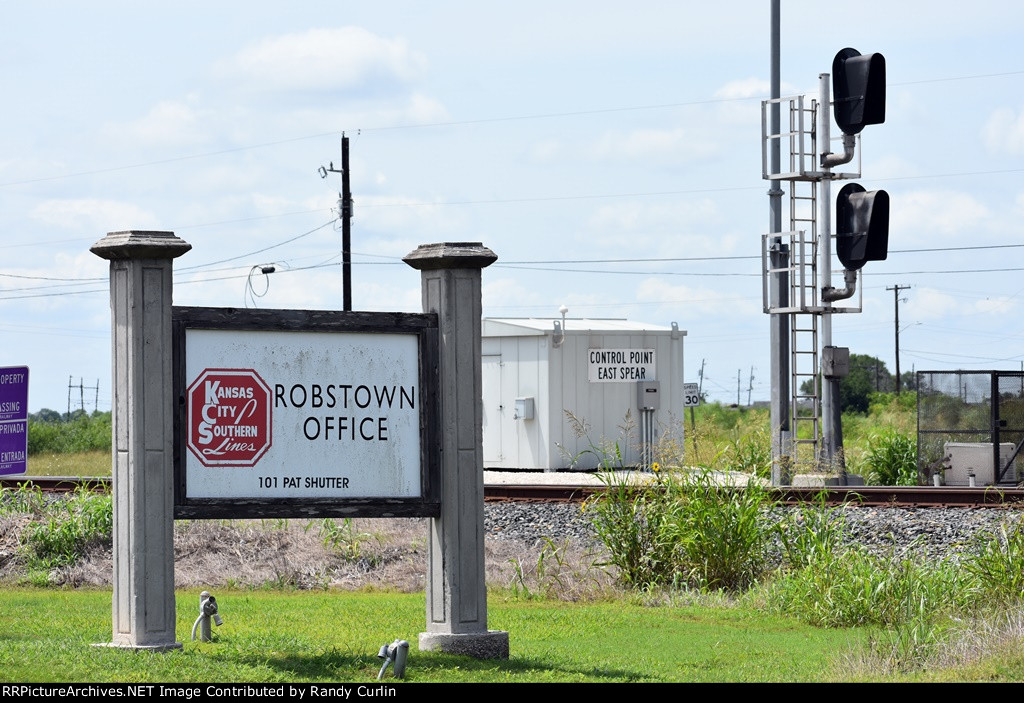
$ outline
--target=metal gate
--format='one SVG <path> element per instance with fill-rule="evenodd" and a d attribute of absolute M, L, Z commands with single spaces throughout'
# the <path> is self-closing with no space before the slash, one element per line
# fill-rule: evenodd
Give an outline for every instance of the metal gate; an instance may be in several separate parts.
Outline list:
<path fill-rule="evenodd" d="M 918 467 L 923 480 L 930 481 L 935 474 L 952 475 L 949 484 L 966 483 L 968 475 L 982 477 L 981 484 L 1004 485 L 1016 484 L 1020 477 L 1017 467 L 1024 443 L 1024 372 L 1010 371 L 919 371 L 917 375 L 918 401 Z"/>
<path fill-rule="evenodd" d="M 994 402 L 993 427 L 993 442 L 995 447 L 1000 447 L 1004 444 L 1011 444 L 1013 447 L 1009 457 L 1001 457 L 997 450 L 995 455 L 999 469 L 998 480 L 1002 483 L 1019 480 L 1019 476 L 1012 470 L 1021 452 L 1024 441 L 1024 372 L 993 372 Z"/>

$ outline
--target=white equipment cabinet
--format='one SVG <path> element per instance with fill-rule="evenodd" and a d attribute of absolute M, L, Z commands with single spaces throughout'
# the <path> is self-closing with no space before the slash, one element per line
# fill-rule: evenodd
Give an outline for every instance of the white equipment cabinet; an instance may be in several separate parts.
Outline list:
<path fill-rule="evenodd" d="M 641 436 L 656 444 L 668 432 L 681 442 L 683 437 L 683 343 L 686 333 L 675 323 L 668 327 L 621 320 L 587 319 L 484 318 L 482 322 L 482 374 L 484 467 L 488 469 L 559 470 L 596 468 L 601 458 L 589 451 L 591 444 L 619 441 L 626 466 L 642 463 Z M 589 438 L 578 436 L 566 411 L 590 427 Z M 627 413 L 634 428 L 624 442 L 621 427 L 627 422 Z M 643 397 L 656 398 L 655 407 L 639 410 Z M 642 387 L 656 390 L 637 391 Z"/>

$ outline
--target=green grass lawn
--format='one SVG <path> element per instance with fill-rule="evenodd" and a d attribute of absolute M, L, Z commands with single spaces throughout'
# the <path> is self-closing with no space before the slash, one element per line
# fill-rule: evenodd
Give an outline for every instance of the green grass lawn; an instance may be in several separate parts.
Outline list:
<path fill-rule="evenodd" d="M 381 645 L 405 638 L 411 645 L 405 680 L 412 682 L 746 682 L 831 681 L 840 676 L 833 667 L 833 655 L 865 640 L 862 630 L 822 630 L 788 620 L 730 608 L 648 607 L 620 602 L 586 604 L 520 600 L 495 594 L 490 597 L 489 628 L 509 631 L 511 659 L 480 661 L 465 657 L 418 651 L 416 641 L 425 624 L 424 594 L 252 591 L 216 592 L 224 625 L 214 629 L 215 642 L 199 643 L 188 639 L 198 610 L 198 593 L 179 592 L 177 633 L 184 649 L 164 654 L 134 652 L 91 646 L 111 639 L 111 594 L 109 590 L 0 589 L 0 679 L 6 682 L 93 683 L 110 682 L 375 682 L 382 661 L 376 657 Z M 385 678 L 394 682 L 390 669 Z"/>

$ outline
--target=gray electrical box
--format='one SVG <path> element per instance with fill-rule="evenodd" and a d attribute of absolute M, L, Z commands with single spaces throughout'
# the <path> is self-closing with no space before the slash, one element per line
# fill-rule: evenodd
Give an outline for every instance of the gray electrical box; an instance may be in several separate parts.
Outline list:
<path fill-rule="evenodd" d="M 515 399 L 515 404 L 514 419 L 519 420 L 532 420 L 534 417 L 534 397 L 520 397 Z"/>
<path fill-rule="evenodd" d="M 640 381 L 637 385 L 637 407 L 641 410 L 658 410 L 660 407 L 660 385 L 658 381 Z"/>
<path fill-rule="evenodd" d="M 823 353 L 821 366 L 823 377 L 830 379 L 842 378 L 849 375 L 850 367 L 850 353 L 849 348 L 830 346 L 823 347 Z"/>

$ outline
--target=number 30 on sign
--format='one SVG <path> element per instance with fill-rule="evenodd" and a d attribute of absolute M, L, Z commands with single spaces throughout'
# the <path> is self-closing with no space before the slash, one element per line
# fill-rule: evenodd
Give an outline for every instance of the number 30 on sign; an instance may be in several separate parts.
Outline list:
<path fill-rule="evenodd" d="M 683 406 L 686 407 L 694 407 L 700 405 L 699 388 L 697 383 L 682 383 L 682 389 L 684 401 Z"/>

